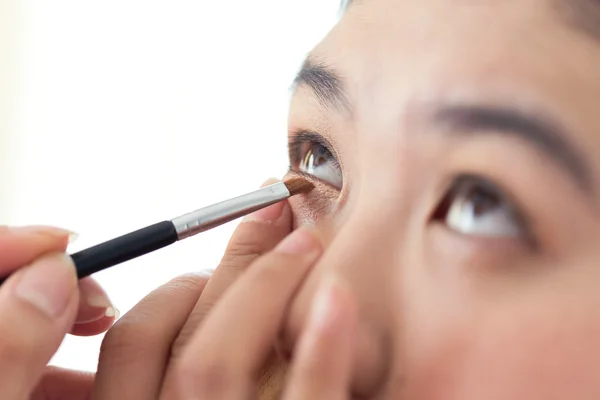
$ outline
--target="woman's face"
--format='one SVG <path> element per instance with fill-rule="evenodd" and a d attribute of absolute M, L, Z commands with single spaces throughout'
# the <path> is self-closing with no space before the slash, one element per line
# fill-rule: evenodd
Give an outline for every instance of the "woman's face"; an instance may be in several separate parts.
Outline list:
<path fill-rule="evenodd" d="M 332 277 L 348 287 L 356 298 L 361 311 L 359 342 L 355 352 L 353 394 L 360 397 L 461 400 L 479 399 L 600 399 L 600 94 L 600 5 L 594 0 L 356 0 L 339 23 L 312 52 L 298 78 L 289 121 L 291 173 L 309 175 L 317 189 L 292 201 L 297 224 L 312 224 L 320 230 L 327 249 L 293 302 L 284 334 L 284 347 L 291 350 L 304 324 L 311 300 L 321 281 Z"/>

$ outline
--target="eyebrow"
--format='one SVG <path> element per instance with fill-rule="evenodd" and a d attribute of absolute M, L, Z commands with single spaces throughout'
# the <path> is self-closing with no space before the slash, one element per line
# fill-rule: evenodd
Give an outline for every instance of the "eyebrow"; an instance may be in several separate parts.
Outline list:
<path fill-rule="evenodd" d="M 329 66 L 323 62 L 316 62 L 309 56 L 304 62 L 293 83 L 292 90 L 301 85 L 307 85 L 314 93 L 321 105 L 326 108 L 332 108 L 338 110 L 343 109 L 350 110 L 350 104 L 344 90 L 342 78 Z"/>
<path fill-rule="evenodd" d="M 553 161 L 573 179 L 577 185 L 589 195 L 593 194 L 591 170 L 581 150 L 567 139 L 569 137 L 562 125 L 549 116 L 544 114 L 526 113 L 517 109 L 499 106 L 453 105 L 446 104 L 434 107 L 432 121 L 440 125 L 444 125 L 449 128 L 451 132 L 466 134 L 503 134 L 516 136 L 533 146 Z M 315 64 L 308 58 L 303 65 L 295 80 L 293 85 L 307 85 L 314 92 L 322 106 L 338 109 L 342 106 L 346 109 L 350 109 L 348 100 L 343 90 L 343 80 L 324 63 Z"/>
<path fill-rule="evenodd" d="M 560 124 L 545 115 L 537 115 L 527 114 L 516 109 L 497 107 L 457 105 L 443 106 L 434 111 L 433 121 L 447 126 L 454 132 L 465 134 L 501 134 L 512 135 L 526 141 L 554 161 L 576 182 L 577 186 L 584 190 L 588 194 L 592 195 L 592 183 L 591 170 L 582 152 L 568 140 L 568 136 Z"/>

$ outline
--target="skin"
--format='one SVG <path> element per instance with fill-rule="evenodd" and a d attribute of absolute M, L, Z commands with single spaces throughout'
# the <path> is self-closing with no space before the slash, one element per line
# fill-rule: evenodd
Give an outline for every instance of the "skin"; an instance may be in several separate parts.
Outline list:
<path fill-rule="evenodd" d="M 304 332 L 309 330 L 311 304 L 324 281 L 338 281 L 351 293 L 359 312 L 349 385 L 354 398 L 485 399 L 577 398 L 594 399 L 600 395 L 597 372 L 600 366 L 600 324 L 595 315 L 600 298 L 596 289 L 599 229 L 597 189 L 600 118 L 594 109 L 600 98 L 600 46 L 589 34 L 564 21 L 553 3 L 547 1 L 489 2 L 475 5 L 465 2 L 371 0 L 354 4 L 342 20 L 312 52 L 312 58 L 331 67 L 343 80 L 347 103 L 328 105 L 302 82 L 292 100 L 289 127 L 291 137 L 306 129 L 328 138 L 341 166 L 345 185 L 338 191 L 320 182 L 312 193 L 291 199 L 297 225 L 316 225 L 326 250 L 296 294 L 290 300 L 290 306 L 283 325 L 283 353 L 296 352 Z M 576 160 L 587 163 L 587 179 L 576 180 L 565 161 L 505 128 L 470 129 L 470 134 L 430 121 L 437 104 L 449 102 L 537 111 L 543 121 L 558 120 L 564 138 L 576 149 Z M 450 225 L 445 218 L 432 218 L 455 175 L 468 173 L 493 184 L 503 201 L 515 210 L 509 225 L 518 232 L 504 235 L 502 220 L 492 224 L 493 236 Z M 208 367 L 229 368 L 213 361 L 189 360 L 188 380 L 208 381 L 211 392 L 195 387 L 199 393 L 214 393 Z M 230 376 L 220 377 L 221 387 L 244 387 L 247 383 L 230 360 Z M 220 342 L 215 332 L 201 329 L 197 333 L 199 343 Z M 221 321 L 224 307 L 216 307 L 214 319 Z M 246 371 L 251 377 L 252 362 Z"/>
<path fill-rule="evenodd" d="M 311 89 L 301 83 L 293 99 L 288 131 L 311 130 L 328 138 L 339 158 L 345 183 L 335 197 L 325 184 L 309 195 L 292 199 L 298 225 L 317 225 L 328 248 L 293 301 L 284 332 L 286 345 L 292 349 L 307 323 L 307 311 L 321 281 L 334 278 L 343 281 L 355 297 L 360 310 L 352 383 L 353 394 L 363 397 L 438 399 L 592 399 L 600 397 L 600 322 L 596 312 L 600 299 L 594 283 L 599 276 L 597 243 L 600 233 L 597 196 L 584 194 L 567 172 L 542 151 L 509 133 L 456 135 L 429 123 L 426 116 L 429 104 L 455 97 L 477 104 L 518 104 L 541 109 L 566 127 L 568 137 L 591 167 L 591 187 L 597 189 L 600 117 L 594 109 L 600 98 L 600 43 L 565 22 L 551 1 L 462 2 L 437 0 L 417 1 L 369 0 L 352 5 L 341 21 L 313 51 L 311 57 L 332 67 L 343 80 L 351 112 L 323 106 Z M 488 177 L 509 196 L 529 223 L 536 247 L 528 246 L 523 238 L 491 238 L 450 229 L 444 222 L 429 219 L 444 192 L 445 181 L 462 172 Z M 336 198 L 323 205 L 320 198 Z"/>
<path fill-rule="evenodd" d="M 57 398 L 86 399 L 92 391 L 92 377 L 88 374 L 45 366 L 56 351 L 66 333 L 82 336 L 91 336 L 105 331 L 114 323 L 114 311 L 106 294 L 94 280 L 87 278 L 77 283 L 73 266 L 63 256 L 71 232 L 49 227 L 28 227 L 10 228 L 2 226 L 0 230 L 0 276 L 9 276 L 0 288 L 0 381 L 0 396 L 6 399 L 19 399 L 48 400 Z M 24 281 L 36 282 L 32 288 L 35 293 L 32 302 L 31 291 L 24 291 Z M 47 290 L 53 299 L 40 297 L 44 286 Z M 112 317 L 105 315 L 110 307 Z M 52 302 L 59 306 L 48 306 Z"/>
<path fill-rule="evenodd" d="M 466 2 L 369 0 L 352 5 L 340 22 L 311 53 L 312 62 L 325 64 L 339 76 L 346 100 L 329 103 L 301 80 L 292 99 L 289 124 L 290 139 L 307 130 L 327 139 L 341 166 L 343 185 L 336 190 L 315 175 L 316 190 L 290 199 L 295 227 L 312 225 L 324 251 L 294 291 L 263 290 L 258 269 L 271 269 L 257 260 L 237 279 L 187 340 L 181 359 L 173 362 L 181 398 L 246 398 L 261 384 L 261 398 L 304 396 L 309 398 L 528 399 L 596 399 L 600 394 L 600 321 L 595 316 L 600 300 L 597 288 L 600 229 L 597 191 L 600 118 L 595 109 L 600 97 L 600 46 L 591 35 L 563 16 L 553 1 Z M 446 104 L 501 108 L 542 115 L 539 119 L 559 128 L 560 145 L 544 147 L 504 126 L 465 127 L 433 121 L 436 109 Z M 485 231 L 459 223 L 472 214 L 461 213 L 458 224 L 437 213 L 460 174 L 473 176 L 478 189 L 492 183 L 493 212 L 499 204 L 513 211 L 485 226 Z M 303 342 L 323 343 L 328 335 L 314 326 L 314 300 L 327 292 L 327 282 L 333 282 L 343 295 L 328 314 L 340 346 L 303 346 Z M 298 279 L 289 260 L 277 277 L 268 276 L 271 289 Z M 256 382 L 259 365 L 272 359 L 265 338 L 274 340 L 281 358 Z M 559 157 L 566 140 L 576 157 Z M 292 157 L 290 176 L 297 175 L 302 163 Z M 572 161 L 586 164 L 587 173 L 578 175 Z M 296 371 L 318 371 L 310 380 Z M 273 323 L 280 323 L 280 331 L 274 334 Z M 284 306 L 273 311 L 273 302 Z"/>
<path fill-rule="evenodd" d="M 87 278 L 76 283 L 74 265 L 63 255 L 71 232 L 52 227 L 0 227 L 0 274 L 12 276 L 0 287 L 0 345 L 2 380 L 0 394 L 3 399 L 68 400 L 128 398 L 132 400 L 154 398 L 180 399 L 181 358 L 186 354 L 195 354 L 185 350 L 198 328 L 217 301 L 248 268 L 270 252 L 292 229 L 292 213 L 288 202 L 281 202 L 246 217 L 234 233 L 220 264 L 212 277 L 191 274 L 174 279 L 148 295 L 107 332 L 102 344 L 97 374 L 91 374 L 45 366 L 67 332 L 78 335 L 95 335 L 110 328 L 116 318 L 105 315 L 114 311 L 107 296 L 94 280 Z M 275 352 L 269 352 L 273 363 L 265 369 L 263 389 L 267 391 L 278 388 L 279 379 L 267 380 L 282 377 L 281 363 Z M 25 274 L 36 279 L 34 302 L 16 294 Z M 301 268 L 310 269 L 315 257 L 308 259 L 300 254 L 287 257 Z M 60 307 L 49 316 L 47 306 L 51 303 L 59 303 Z M 269 269 L 280 266 L 279 262 L 262 263 Z M 41 304 L 39 295 L 43 292 L 52 293 Z M 265 340 L 275 342 L 273 337 Z M 109 304 L 102 308 L 98 304 Z"/>
<path fill-rule="evenodd" d="M 600 319 L 596 317 L 600 299 L 597 288 L 600 230 L 598 188 L 600 184 L 600 114 L 600 44 L 550 0 L 525 0 L 476 2 L 440 0 L 364 0 L 352 5 L 340 22 L 311 53 L 312 62 L 325 64 L 338 75 L 347 101 L 329 104 L 301 80 L 292 99 L 289 123 L 290 139 L 307 130 L 325 138 L 339 163 L 343 186 L 335 188 L 314 173 L 315 189 L 246 219 L 235 233 L 220 266 L 209 280 L 201 277 L 181 277 L 149 295 L 109 331 L 104 342 L 94 389 L 94 399 L 126 398 L 131 399 L 248 398 L 260 392 L 260 398 L 395 399 L 596 399 L 600 397 Z M 550 152 L 507 127 L 468 127 L 434 121 L 435 109 L 448 102 L 475 107 L 502 107 L 544 115 L 540 120 L 560 126 L 560 137 L 576 150 L 575 164 L 586 164 L 584 175 L 569 159 Z M 452 220 L 442 206 L 450 188 L 464 188 L 465 173 L 493 211 L 512 210 L 499 219 L 485 207 L 473 226 L 466 222 L 472 214 L 464 209 Z M 292 156 L 292 177 L 304 166 Z M 301 251 L 290 251 L 290 243 L 303 244 Z M 450 205 L 460 197 L 452 192 Z"/>

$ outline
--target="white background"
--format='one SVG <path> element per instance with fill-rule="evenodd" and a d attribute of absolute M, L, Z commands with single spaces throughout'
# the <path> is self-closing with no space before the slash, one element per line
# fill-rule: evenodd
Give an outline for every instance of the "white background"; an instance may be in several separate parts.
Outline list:
<path fill-rule="evenodd" d="M 291 82 L 304 57 L 336 21 L 339 0 L 239 0 L 231 1 L 173 0 L 165 1 L 131 0 L 0 0 L 0 225 L 48 224 L 67 228 L 81 234 L 69 251 L 75 251 L 154 222 L 158 222 L 256 188 L 269 176 L 281 177 L 287 168 L 286 121 Z M 123 314 L 155 287 L 182 273 L 215 268 L 235 223 L 223 227 L 96 275 L 117 307 Z M 51 363 L 70 368 L 95 371 L 101 336 L 89 338 L 68 337 Z"/>

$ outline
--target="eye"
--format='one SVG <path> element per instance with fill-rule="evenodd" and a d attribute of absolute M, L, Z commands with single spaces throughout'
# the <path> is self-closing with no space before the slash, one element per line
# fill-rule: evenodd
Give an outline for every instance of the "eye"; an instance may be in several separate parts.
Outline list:
<path fill-rule="evenodd" d="M 526 229 L 523 220 L 517 210 L 493 184 L 481 178 L 466 176 L 462 176 L 455 181 L 434 214 L 435 219 L 446 224 L 449 229 L 465 235 L 493 238 L 517 238 L 526 234 Z"/>
<path fill-rule="evenodd" d="M 332 153 L 324 142 L 323 138 L 315 134 L 302 134 L 291 139 L 289 144 L 292 167 L 303 173 L 308 174 L 340 190 L 343 183 L 343 178 L 339 162 Z"/>
<path fill-rule="evenodd" d="M 336 160 L 328 149 L 322 145 L 317 143 L 309 143 L 303 156 L 302 160 L 299 165 L 299 170 L 314 176 L 318 179 L 328 183 L 337 188 L 341 188 L 342 184 L 342 177 L 338 161 Z"/>

